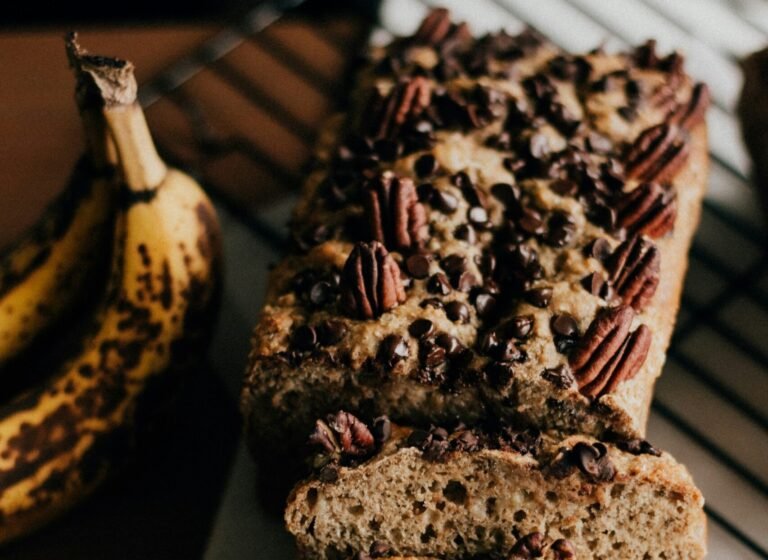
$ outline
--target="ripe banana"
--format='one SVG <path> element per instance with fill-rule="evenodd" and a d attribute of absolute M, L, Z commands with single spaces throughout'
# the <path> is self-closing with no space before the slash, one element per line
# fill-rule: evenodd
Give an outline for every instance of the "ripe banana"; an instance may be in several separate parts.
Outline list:
<path fill-rule="evenodd" d="M 0 543 L 29 532 L 83 498 L 104 479 L 122 449 L 131 448 L 136 416 L 143 416 L 152 401 L 154 390 L 168 380 L 179 361 L 196 356 L 215 313 L 220 260 L 220 237 L 216 214 L 206 195 L 190 177 L 177 170 L 167 168 L 155 150 L 143 113 L 136 102 L 136 85 L 131 62 L 92 56 L 80 49 L 73 35 L 67 40 L 81 99 L 97 100 L 118 156 L 118 172 L 124 188 L 116 221 L 111 276 L 104 299 L 94 318 L 94 329 L 77 356 L 41 384 L 0 408 Z"/>
<path fill-rule="evenodd" d="M 109 260 L 104 257 L 108 251 L 112 233 L 116 193 L 113 178 L 114 173 L 106 155 L 103 127 L 95 123 L 87 123 L 89 154 L 81 159 L 64 191 L 48 208 L 38 223 L 0 258 L 0 369 L 16 357 L 82 304 L 89 291 L 102 280 Z"/>

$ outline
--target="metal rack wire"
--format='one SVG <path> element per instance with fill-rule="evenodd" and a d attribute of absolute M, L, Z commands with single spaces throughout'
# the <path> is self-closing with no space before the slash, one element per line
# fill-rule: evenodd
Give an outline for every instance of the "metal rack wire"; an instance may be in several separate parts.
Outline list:
<path fill-rule="evenodd" d="M 545 0 L 533 3 L 523 0 L 444 0 L 439 3 L 453 9 L 457 16 L 467 20 L 477 32 L 505 26 L 513 30 L 530 25 L 567 50 L 586 50 L 603 41 L 607 48 L 621 49 L 652 35 L 661 37 L 661 47 L 685 47 L 691 72 L 711 85 L 715 102 L 709 118 L 714 186 L 704 205 L 704 225 L 691 250 L 691 271 L 682 304 L 682 315 L 670 348 L 667 370 L 652 406 L 651 439 L 661 443 L 689 465 L 708 499 L 706 510 L 713 527 L 710 546 L 714 554 L 727 554 L 727 558 L 768 558 L 768 346 L 768 258 L 764 251 L 767 239 L 748 182 L 748 161 L 740 146 L 733 112 L 739 88 L 736 58 L 768 41 L 768 27 L 762 27 L 718 1 L 615 0 L 609 3 L 592 0 Z M 225 63 L 227 55 L 246 41 L 257 41 L 260 47 L 300 76 L 307 86 L 337 100 L 341 89 L 280 43 L 263 36 L 262 31 L 301 1 L 279 5 L 261 4 L 238 25 L 226 30 L 143 87 L 141 102 L 147 107 L 165 95 L 183 109 L 194 124 L 202 148 L 211 143 L 198 109 L 180 90 L 193 75 L 208 67 L 250 102 L 269 112 L 272 118 L 302 141 L 310 143 L 316 131 L 275 98 L 268 95 Z M 215 184 L 206 185 L 223 211 L 244 225 L 260 241 L 279 253 L 285 246 L 285 233 L 275 208 L 248 209 Z M 385 0 L 382 7 L 382 34 L 410 31 L 425 10 L 438 3 L 432 0 Z M 295 192 L 298 181 L 297 173 L 284 167 L 256 146 L 242 139 L 229 145 L 283 180 L 286 190 Z M 341 41 L 318 31 L 322 37 L 342 53 L 347 48 Z M 748 330 L 737 315 L 747 309 Z M 716 360 L 722 352 L 734 360 Z M 710 415 L 700 407 L 713 407 Z"/>

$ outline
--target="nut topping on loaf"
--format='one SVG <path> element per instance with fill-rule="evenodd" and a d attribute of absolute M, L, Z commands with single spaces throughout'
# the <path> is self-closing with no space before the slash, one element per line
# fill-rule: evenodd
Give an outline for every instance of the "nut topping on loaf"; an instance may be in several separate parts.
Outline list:
<path fill-rule="evenodd" d="M 514 37 L 503 32 L 473 39 L 443 11 L 434 11 L 414 35 L 373 51 L 368 69 L 362 72 L 348 118 L 336 120 L 324 135 L 292 222 L 295 251 L 273 271 L 265 309 L 256 330 L 243 400 L 255 449 L 293 450 L 317 417 L 338 409 L 366 410 L 417 426 L 457 418 L 470 423 L 494 416 L 536 427 L 601 436 L 612 431 L 630 439 L 643 437 L 653 383 L 660 373 L 679 298 L 686 253 L 698 215 L 707 170 L 703 112 L 709 93 L 686 77 L 679 54 L 660 58 L 651 43 L 624 55 L 594 51 L 580 56 L 562 52 L 531 30 Z M 604 327 L 605 316 L 621 322 Z"/>

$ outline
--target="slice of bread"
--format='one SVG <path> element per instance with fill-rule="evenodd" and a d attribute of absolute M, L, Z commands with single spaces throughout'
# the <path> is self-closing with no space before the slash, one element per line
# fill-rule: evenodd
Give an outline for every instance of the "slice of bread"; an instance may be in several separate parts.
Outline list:
<path fill-rule="evenodd" d="M 304 559 L 330 559 L 413 556 L 447 559 L 492 558 L 698 559 L 705 557 L 705 520 L 703 500 L 684 466 L 642 442 L 602 443 L 582 435 L 559 439 L 528 432 L 515 433 L 507 429 L 489 433 L 460 429 L 450 432 L 439 429 L 427 432 L 393 427 L 391 437 L 371 456 L 356 466 L 344 452 L 344 447 L 311 478 L 294 488 L 284 517 Z"/>

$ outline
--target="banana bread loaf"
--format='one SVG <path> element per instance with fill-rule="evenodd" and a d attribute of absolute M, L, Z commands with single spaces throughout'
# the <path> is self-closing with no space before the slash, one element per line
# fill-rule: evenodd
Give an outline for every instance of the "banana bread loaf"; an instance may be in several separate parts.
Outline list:
<path fill-rule="evenodd" d="M 642 440 L 602 443 L 585 436 L 571 436 L 561 439 L 544 436 L 533 430 L 515 431 L 503 425 L 484 430 L 466 428 L 417 430 L 394 426 L 383 417 L 370 427 L 347 412 L 339 412 L 318 423 L 311 439 L 323 449 L 316 462 L 316 475 L 293 490 L 285 516 L 288 529 L 296 538 L 302 558 L 330 560 L 367 557 L 424 556 L 446 560 L 471 558 L 626 559 L 703 559 L 706 528 L 702 497 L 684 467 Z"/>
<path fill-rule="evenodd" d="M 530 30 L 514 37 L 502 32 L 475 39 L 443 10 L 434 10 L 414 35 L 373 51 L 347 116 L 337 118 L 325 132 L 291 224 L 296 249 L 273 270 L 264 309 L 253 335 L 253 346 L 242 395 L 248 437 L 257 455 L 264 458 L 297 451 L 315 418 L 342 407 L 372 416 L 384 414 L 409 425 L 502 418 L 534 427 L 600 436 L 643 437 L 655 378 L 660 374 L 677 311 L 691 237 L 698 222 L 708 165 L 704 115 L 709 99 L 707 86 L 690 82 L 678 53 L 659 57 L 652 41 L 628 53 L 608 54 L 599 49 L 580 56 L 562 52 Z"/>

